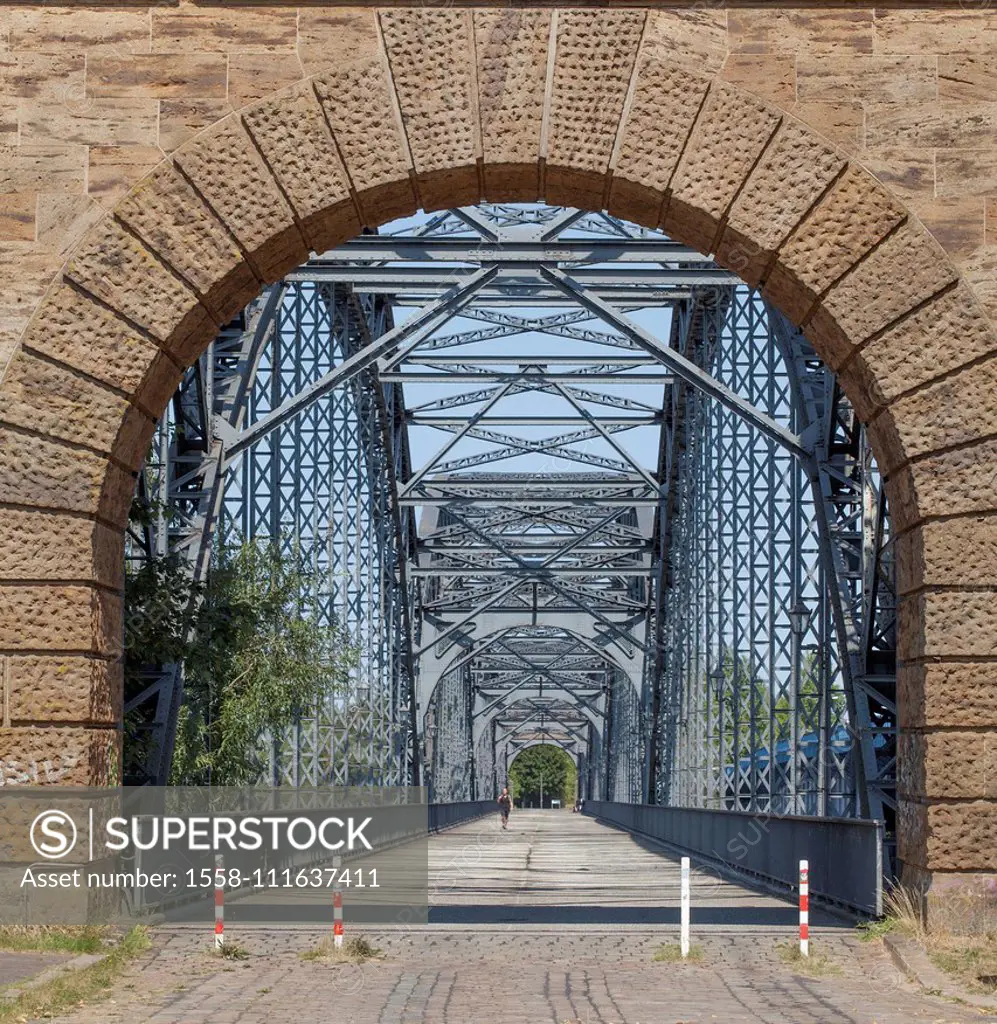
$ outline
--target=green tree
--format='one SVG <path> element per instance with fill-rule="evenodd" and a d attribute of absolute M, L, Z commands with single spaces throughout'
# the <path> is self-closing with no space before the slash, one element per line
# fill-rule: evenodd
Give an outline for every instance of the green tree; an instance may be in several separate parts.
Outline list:
<path fill-rule="evenodd" d="M 193 586 L 180 564 L 168 559 L 152 559 L 126 579 L 126 687 L 134 693 L 143 665 L 183 662 L 185 703 L 181 711 L 171 777 L 173 785 L 243 785 L 257 782 L 263 765 L 261 739 L 268 732 L 279 733 L 302 715 L 312 714 L 321 700 L 341 687 L 357 653 L 339 628 L 322 622 L 313 614 L 314 599 L 320 580 L 299 551 L 284 552 L 276 542 L 252 541 L 236 547 L 222 547 L 204 585 Z M 133 753 L 141 753 L 142 728 L 131 728 L 128 737 Z"/>
<path fill-rule="evenodd" d="M 542 783 L 544 805 L 548 807 L 551 799 L 560 799 L 563 805 L 573 800 L 577 781 L 576 767 L 570 755 L 560 747 L 544 744 L 528 748 L 517 755 L 509 769 L 509 780 L 513 798 L 517 805 L 524 801 L 539 803 Z"/>

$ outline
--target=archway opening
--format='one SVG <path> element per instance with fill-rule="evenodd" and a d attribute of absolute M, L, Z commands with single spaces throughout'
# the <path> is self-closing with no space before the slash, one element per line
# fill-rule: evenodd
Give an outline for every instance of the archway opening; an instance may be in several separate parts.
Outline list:
<path fill-rule="evenodd" d="M 462 209 L 400 221 L 311 259 L 246 308 L 187 373 L 145 466 L 139 503 L 147 509 L 129 551 L 137 561 L 168 553 L 195 580 L 210 578 L 212 558 L 234 545 L 263 542 L 312 572 L 297 615 L 319 623 L 356 655 L 329 666 L 329 684 L 258 737 L 258 778 L 277 784 L 394 784 L 419 779 L 439 801 L 493 798 L 522 739 L 555 730 L 577 755 L 580 793 L 597 799 L 780 814 L 879 817 L 893 840 L 896 735 L 893 583 L 885 496 L 858 417 L 807 341 L 753 290 L 691 248 L 603 213 L 512 204 Z M 179 664 L 154 665 L 134 646 L 126 707 L 138 744 L 126 753 L 136 779 L 165 779 L 183 691 Z M 213 706 L 190 709 L 205 724 L 222 713 Z"/>

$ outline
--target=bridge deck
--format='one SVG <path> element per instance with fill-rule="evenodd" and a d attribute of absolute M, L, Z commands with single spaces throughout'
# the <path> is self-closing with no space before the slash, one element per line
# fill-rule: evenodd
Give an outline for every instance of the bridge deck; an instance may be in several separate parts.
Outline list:
<path fill-rule="evenodd" d="M 678 925 L 679 917 L 680 877 L 679 859 L 654 842 L 570 812 L 517 810 L 512 813 L 508 831 L 503 832 L 492 816 L 432 836 L 429 847 L 430 922 L 440 924 L 582 925 L 595 923 L 618 926 Z M 792 903 L 720 879 L 709 870 L 694 869 L 691 878 L 692 919 L 697 926 L 797 927 L 799 913 Z M 815 911 L 814 924 L 843 927 L 839 919 Z"/>

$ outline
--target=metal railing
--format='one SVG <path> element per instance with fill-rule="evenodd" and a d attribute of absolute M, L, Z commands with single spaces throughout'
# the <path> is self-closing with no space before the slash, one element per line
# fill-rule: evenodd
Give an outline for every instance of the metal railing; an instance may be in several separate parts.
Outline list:
<path fill-rule="evenodd" d="M 631 804 L 585 800 L 584 812 L 605 822 L 651 838 L 701 859 L 705 863 L 789 893 L 797 889 L 800 860 L 810 861 L 810 898 L 876 917 L 882 914 L 883 822 L 869 820 L 752 814 L 741 812 Z"/>
<path fill-rule="evenodd" d="M 495 800 L 478 800 L 447 803 L 434 803 L 429 805 L 429 831 L 433 832 L 472 820 L 493 812 L 497 813 L 499 808 Z"/>

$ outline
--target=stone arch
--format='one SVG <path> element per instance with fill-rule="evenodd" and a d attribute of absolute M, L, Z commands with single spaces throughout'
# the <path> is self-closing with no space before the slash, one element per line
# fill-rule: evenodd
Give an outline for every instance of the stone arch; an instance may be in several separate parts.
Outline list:
<path fill-rule="evenodd" d="M 796 119 L 721 81 L 674 63 L 671 39 L 637 10 L 395 10 L 342 12 L 340 46 L 351 58 L 214 125 L 161 164 L 86 233 L 32 316 L 0 386 L 0 644 L 6 693 L 2 769 L 7 781 L 99 783 L 115 779 L 120 716 L 121 536 L 137 469 L 153 427 L 181 373 L 225 321 L 267 282 L 359 230 L 411 212 L 480 200 L 537 200 L 611 211 L 707 251 L 756 286 L 806 332 L 867 422 L 892 502 L 901 587 L 901 855 L 911 876 L 997 868 L 994 774 L 997 704 L 993 670 L 997 534 L 992 486 L 997 466 L 993 403 L 997 341 L 970 288 L 903 203 L 861 167 Z"/>

